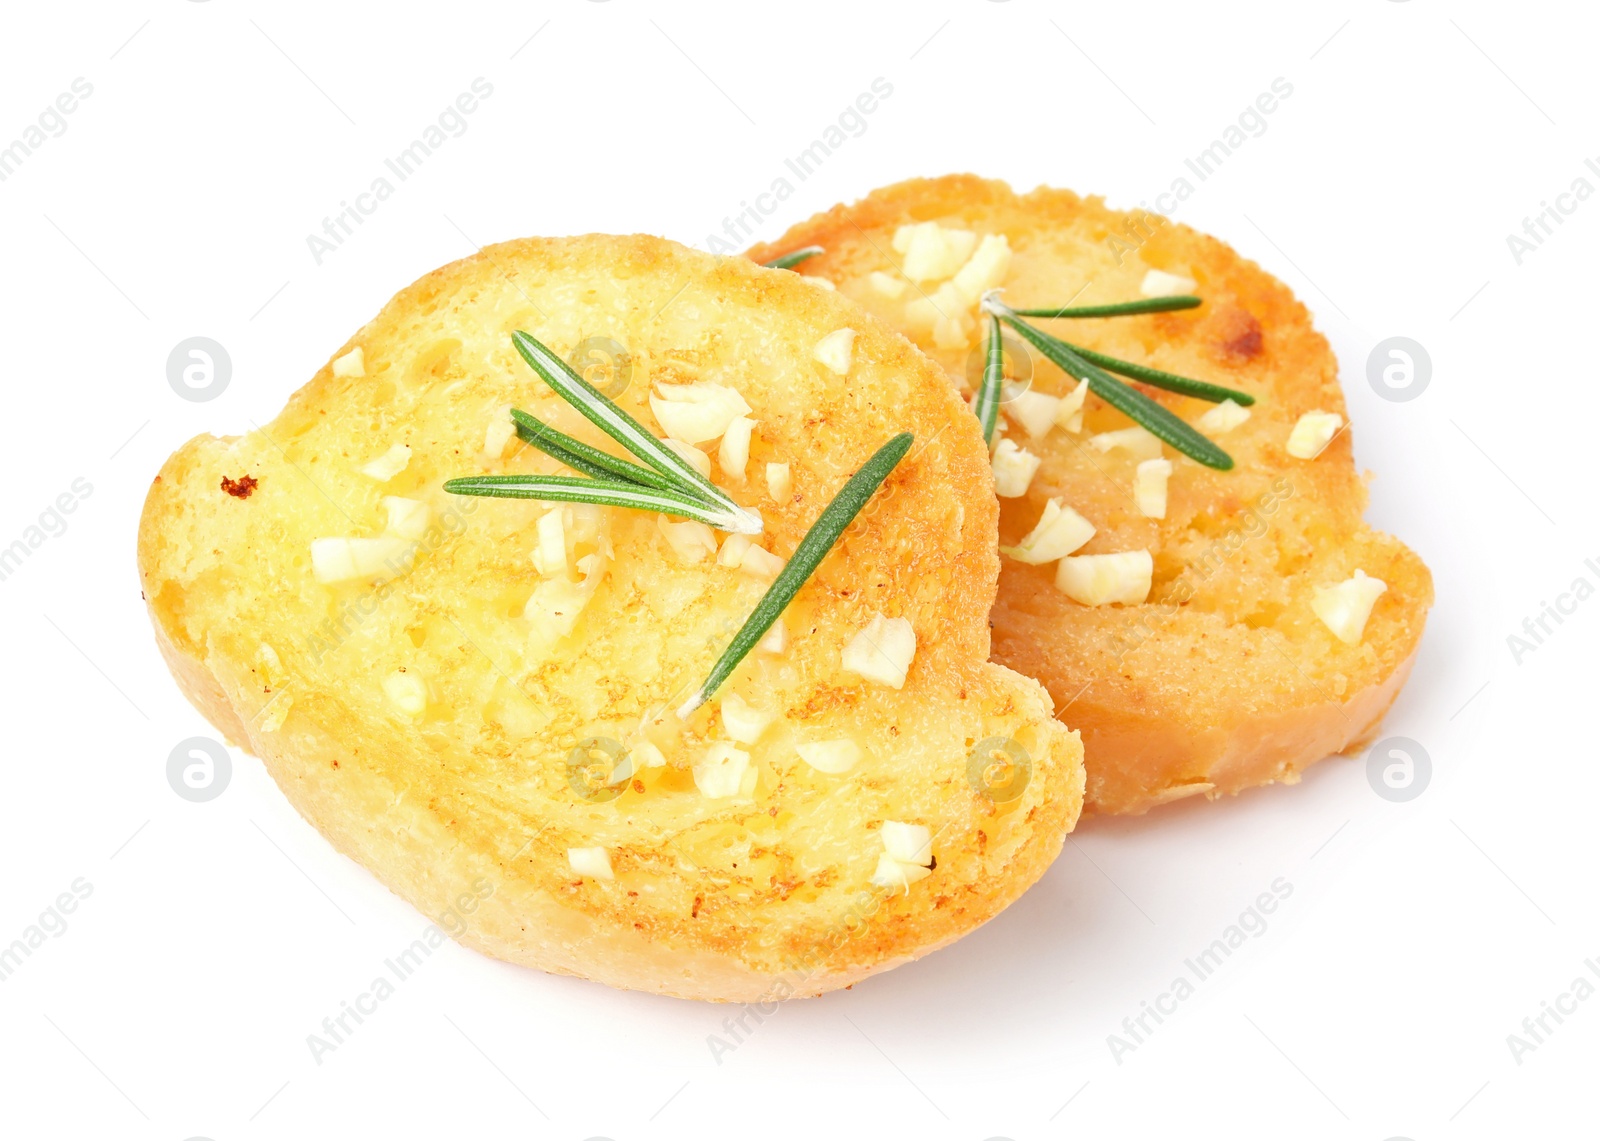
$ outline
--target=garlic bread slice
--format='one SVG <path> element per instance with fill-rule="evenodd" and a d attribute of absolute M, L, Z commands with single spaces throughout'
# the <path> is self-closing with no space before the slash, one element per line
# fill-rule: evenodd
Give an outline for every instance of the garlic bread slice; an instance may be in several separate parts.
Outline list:
<path fill-rule="evenodd" d="M 1216 796 L 1275 781 L 1293 782 L 1304 767 L 1333 753 L 1356 751 L 1371 739 L 1409 673 L 1433 594 L 1427 566 L 1401 542 L 1362 523 L 1367 491 L 1352 462 L 1349 419 L 1330 346 L 1286 286 L 1217 240 L 1149 213 L 1109 211 L 1101 200 L 1045 187 L 1020 196 L 1000 182 L 960 175 L 900 183 L 813 218 L 747 255 L 760 262 L 800 246 L 822 246 L 796 272 L 823 277 L 911 338 L 970 395 L 981 380 L 987 321 L 978 304 L 991 288 L 1012 308 L 1102 305 L 1170 294 L 1197 293 L 1201 307 L 1139 316 L 1030 321 L 1052 335 L 1099 353 L 1246 392 L 1254 405 L 1216 404 L 1128 381 L 1232 454 L 1233 470 L 1215 471 L 1171 450 L 1007 332 L 1009 370 L 994 461 L 1001 506 L 1002 573 L 993 619 L 995 659 L 1045 683 L 1064 719 L 1084 735 L 1088 809 L 1130 814 L 1192 795 Z"/>
<path fill-rule="evenodd" d="M 185 693 L 228 739 L 260 757 L 290 800 L 333 844 L 431 917 L 475 899 L 459 939 L 515 963 L 666 995 L 741 1002 L 822 993 L 917 957 L 974 929 L 1019 896 L 1055 858 L 1082 805 L 1081 749 L 1037 683 L 990 662 L 987 617 L 998 575 L 995 503 L 985 448 L 970 416 L 937 366 L 849 300 L 785 273 L 642 236 L 509 241 L 433 272 L 401 292 L 258 432 L 192 440 L 168 460 L 150 489 L 139 533 L 139 569 L 159 645 Z M 512 348 L 519 329 L 554 349 L 628 413 L 762 518 L 760 534 L 736 535 L 640 510 L 446 495 L 441 484 L 457 476 L 565 471 L 505 428 L 513 407 L 614 456 L 621 450 L 539 380 Z M 812 522 L 865 459 L 902 430 L 916 442 L 766 637 L 708 703 L 680 721 L 674 711 L 695 690 Z"/>

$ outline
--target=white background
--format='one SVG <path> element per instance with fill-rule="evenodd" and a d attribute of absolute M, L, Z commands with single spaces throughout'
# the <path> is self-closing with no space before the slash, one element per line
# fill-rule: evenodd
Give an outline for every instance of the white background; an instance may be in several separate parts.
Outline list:
<path fill-rule="evenodd" d="M 155 1138 L 815 1136 L 819 1131 L 938 1138 L 1086 1136 L 1501 1137 L 1592 1133 L 1600 997 L 1588 1000 L 1520 1061 L 1506 1039 L 1600 960 L 1593 714 L 1600 602 L 1586 602 L 1519 664 L 1506 639 L 1580 576 L 1600 585 L 1594 470 L 1596 198 L 1517 265 L 1505 238 L 1600 159 L 1591 51 L 1600 27 L 1588 5 L 1385 2 L 1178 4 L 953 3 L 365 5 L 131 2 L 11 8 L 0 80 L 0 144 L 17 136 L 79 76 L 94 92 L 0 187 L 6 409 L 1 547 L 81 476 L 94 491 L 0 589 L 8 777 L 0 813 L 0 944 L 19 936 L 79 876 L 94 892 L 0 989 L 0 1131 L 10 1136 Z M 1308 301 L 1341 357 L 1360 463 L 1376 471 L 1370 517 L 1424 554 L 1439 591 L 1413 679 L 1386 723 L 1432 758 L 1431 782 L 1406 804 L 1377 796 L 1362 758 L 1321 764 L 1302 784 L 1080 826 L 1050 873 L 1019 904 L 957 946 L 845 992 L 786 1006 L 718 1064 L 706 1045 L 730 1011 L 517 970 L 449 944 L 320 1066 L 305 1041 L 426 924 L 296 817 L 253 759 L 235 752 L 232 782 L 214 802 L 180 800 L 164 775 L 176 742 L 213 732 L 182 699 L 155 653 L 134 575 L 134 529 L 148 480 L 190 435 L 261 424 L 398 287 L 483 243 L 526 234 L 652 231 L 702 246 L 879 76 L 894 94 L 764 225 L 759 236 L 900 177 L 963 170 L 1102 193 L 1116 206 L 1152 200 L 1278 76 L 1294 94 L 1177 212 L 1281 275 Z M 305 239 L 479 76 L 494 94 L 342 247 L 316 264 Z M 1270 923 L 1134 1052 L 1115 1061 L 1106 1041 L 1279 876 L 1294 888 Z M 186 402 L 166 382 L 168 352 L 195 334 L 226 346 L 233 379 L 217 400 Z M 1366 379 L 1372 347 L 1397 334 L 1426 346 L 1432 383 L 1412 402 L 1383 400 Z"/>

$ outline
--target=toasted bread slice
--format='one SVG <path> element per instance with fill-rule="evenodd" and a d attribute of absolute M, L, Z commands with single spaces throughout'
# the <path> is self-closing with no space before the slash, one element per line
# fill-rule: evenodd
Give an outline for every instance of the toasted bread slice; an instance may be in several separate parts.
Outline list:
<path fill-rule="evenodd" d="M 184 692 L 227 738 L 261 757 L 292 804 L 333 843 L 428 915 L 462 918 L 461 942 L 513 962 L 667 995 L 742 1002 L 821 993 L 917 957 L 974 929 L 1019 896 L 1055 858 L 1082 805 L 1081 745 L 1055 719 L 1038 683 L 990 662 L 987 613 L 997 584 L 996 511 L 983 440 L 941 370 L 842 296 L 784 273 L 643 236 L 511 241 L 435 271 L 401 292 L 258 432 L 190 440 L 155 477 L 140 524 L 139 567 L 158 642 Z M 519 328 L 563 354 L 612 353 L 608 389 L 619 405 L 659 435 L 649 397 L 662 384 L 718 383 L 738 390 L 757 421 L 746 472 L 713 466 L 713 479 L 766 518 L 758 544 L 784 558 L 849 476 L 894 433 L 912 431 L 917 442 L 787 610 L 786 645 L 763 644 L 712 701 L 683 722 L 667 712 L 697 687 L 768 585 L 747 568 L 723 566 L 683 535 L 675 547 L 657 514 L 585 507 L 547 531 L 538 522 L 558 504 L 445 495 L 445 478 L 497 472 L 556 472 L 555 461 L 504 437 L 513 404 L 614 455 L 621 450 L 543 385 L 512 349 Z M 842 651 L 876 614 L 910 621 L 917 643 L 902 689 L 845 670 Z M 315 575 L 311 544 L 320 538 L 386 538 L 405 538 L 380 567 L 329 585 Z M 1019 770 L 998 781 L 969 775 L 980 744 L 1008 749 Z M 856 331 L 841 375 L 838 338 L 823 364 L 816 344 L 842 328 Z M 547 623 L 548 584 L 558 605 L 580 608 L 569 633 Z M 781 503 L 768 498 L 765 464 L 790 465 Z M 854 747 L 829 751 L 816 768 L 796 754 L 802 744 L 837 741 Z M 587 595 L 571 562 L 596 573 Z M 920 826 L 932 849 L 906 852 Z"/>
<path fill-rule="evenodd" d="M 984 328 L 972 303 L 952 306 L 938 279 L 907 283 L 894 245 L 900 227 L 921 222 L 1007 239 L 1012 256 L 1000 284 L 1005 302 L 1017 309 L 1136 300 L 1151 268 L 1193 280 L 1205 304 L 1199 309 L 1131 317 L 1036 321 L 1045 330 L 1105 354 L 1242 390 L 1258 398 L 1246 423 L 1212 435 L 1237 461 L 1231 472 L 1208 469 L 1165 448 L 1172 465 L 1164 519 L 1142 515 L 1134 490 L 1138 456 L 1088 445 L 1091 435 L 1130 427 L 1130 421 L 1090 394 L 1081 433 L 1058 427 L 1036 440 L 1003 414 L 1007 437 L 1043 461 L 1022 497 L 1001 499 L 1001 544 L 1014 546 L 1034 527 L 1052 496 L 1084 516 L 1097 530 L 1078 555 L 1148 550 L 1154 559 L 1151 589 L 1143 604 L 1086 606 L 1055 588 L 1056 567 L 1003 559 L 999 597 L 992 615 L 995 659 L 1045 683 L 1062 717 L 1084 735 L 1090 811 L 1131 814 L 1199 793 L 1212 797 L 1273 781 L 1293 782 L 1309 763 L 1368 743 L 1408 675 L 1432 598 L 1431 575 L 1418 557 L 1395 539 L 1363 525 L 1366 489 L 1352 464 L 1350 431 L 1341 431 L 1315 459 L 1294 458 L 1285 448 L 1299 417 L 1311 411 L 1346 414 L 1333 353 L 1288 288 L 1221 242 L 1155 215 L 1108 210 L 1100 199 L 1044 188 L 1020 197 L 1001 182 L 955 176 L 901 183 L 815 217 L 747 255 L 761 261 L 813 243 L 825 248 L 798 272 L 824 276 L 938 360 L 965 394 L 977 382 Z M 1386 584 L 1356 645 L 1340 641 L 1312 608 L 1318 589 L 1349 580 L 1358 569 Z M 1032 390 L 1061 397 L 1076 385 L 1030 349 Z M 1192 423 L 1214 405 L 1139 385 L 1135 386 Z"/>

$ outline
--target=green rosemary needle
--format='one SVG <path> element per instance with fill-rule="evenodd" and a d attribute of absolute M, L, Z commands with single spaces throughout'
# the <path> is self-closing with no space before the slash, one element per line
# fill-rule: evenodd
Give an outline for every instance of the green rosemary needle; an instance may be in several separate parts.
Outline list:
<path fill-rule="evenodd" d="M 992 445 L 997 426 L 1004 365 L 1003 339 L 1000 321 L 990 313 L 985 367 L 981 384 L 976 395 L 974 407 L 986 445 Z"/>
<path fill-rule="evenodd" d="M 1174 295 L 1110 304 L 1078 307 L 1019 309 L 1013 311 L 1019 316 L 1041 318 L 1089 318 L 1133 315 L 1181 310 L 1199 307 L 1203 299 L 1192 295 Z"/>
<path fill-rule="evenodd" d="M 1104 371 L 1067 344 L 1027 323 L 991 295 L 983 300 L 984 310 L 1008 324 L 1047 358 L 1070 375 L 1087 381 L 1092 392 L 1173 448 L 1206 466 L 1219 470 L 1230 470 L 1234 465 L 1232 458 L 1218 446 L 1163 406 Z"/>
<path fill-rule="evenodd" d="M 792 269 L 797 265 L 809 259 L 825 252 L 823 246 L 813 245 L 798 249 L 764 263 L 767 268 L 782 269 Z"/>
<path fill-rule="evenodd" d="M 678 710 L 678 717 L 685 718 L 712 696 L 767 632 L 833 548 L 837 540 L 909 450 L 914 438 L 911 433 L 903 431 L 884 444 L 848 481 L 811 526 L 784 567 L 725 650 L 700 688 Z"/>
<path fill-rule="evenodd" d="M 1106 355 L 1069 342 L 1061 342 L 1083 358 L 1109 371 L 1132 378 L 1162 389 L 1216 403 L 1231 399 L 1236 403 L 1247 407 L 1256 403 L 1253 396 L 1240 390 L 1197 380 Z"/>
<path fill-rule="evenodd" d="M 574 470 L 599 479 L 620 479 L 669 491 L 684 491 L 680 485 L 652 469 L 630 463 L 567 435 L 521 410 L 513 408 L 510 414 L 515 424 L 518 438 Z"/>
<path fill-rule="evenodd" d="M 644 486 L 622 480 L 532 474 L 526 475 L 491 475 L 451 479 L 444 484 L 444 491 L 454 494 L 564 502 L 579 502 L 685 516 L 724 530 L 729 520 L 719 507 L 682 493 Z"/>

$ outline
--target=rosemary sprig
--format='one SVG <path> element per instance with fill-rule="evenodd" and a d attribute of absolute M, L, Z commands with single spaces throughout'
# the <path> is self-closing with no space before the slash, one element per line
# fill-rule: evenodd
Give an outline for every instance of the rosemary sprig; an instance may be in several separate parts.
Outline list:
<path fill-rule="evenodd" d="M 443 489 L 456 494 L 566 502 L 584 502 L 681 515 L 733 533 L 760 534 L 763 524 L 757 512 L 743 508 L 586 381 L 537 339 L 519 330 L 512 341 L 529 365 L 555 392 L 647 466 L 632 463 L 576 439 L 516 408 L 511 413 L 518 437 L 583 476 L 508 475 L 464 477 L 447 481 Z"/>
<path fill-rule="evenodd" d="M 585 381 L 567 363 L 531 335 L 520 331 L 513 334 L 513 343 L 521 355 L 548 386 L 635 457 L 671 481 L 680 490 L 722 512 L 727 518 L 718 528 L 746 534 L 760 534 L 762 527 L 760 516 L 736 502 L 645 429 L 625 411 Z"/>
<path fill-rule="evenodd" d="M 849 480 L 812 525 L 784 567 L 711 670 L 704 684 L 678 709 L 678 717 L 686 718 L 716 692 L 775 622 L 833 548 L 842 533 L 902 459 L 914 441 L 911 432 L 902 432 L 885 443 Z"/>
<path fill-rule="evenodd" d="M 1132 315 L 1181 310 L 1199 307 L 1202 303 L 1201 297 L 1190 295 L 1172 295 L 1104 305 L 1055 308 L 1020 309 L 1014 310 L 1018 316 L 1041 318 L 1088 318 Z"/>
<path fill-rule="evenodd" d="M 997 426 L 1004 367 L 1004 357 L 1002 332 L 999 319 L 990 313 L 985 367 L 982 380 L 975 399 L 974 408 L 986 444 L 993 445 L 993 439 Z"/>
<path fill-rule="evenodd" d="M 989 294 L 982 301 L 984 311 L 1008 324 L 1047 358 L 1070 375 L 1088 381 L 1091 391 L 1172 447 L 1200 463 L 1218 470 L 1229 470 L 1234 466 L 1232 458 L 1223 450 L 1169 410 L 1092 363 L 1071 346 L 1023 321 L 1018 314 Z"/>
<path fill-rule="evenodd" d="M 778 269 L 790 269 L 803 262 L 824 252 L 824 248 L 818 245 L 813 245 L 798 249 L 764 263 L 764 267 Z"/>

